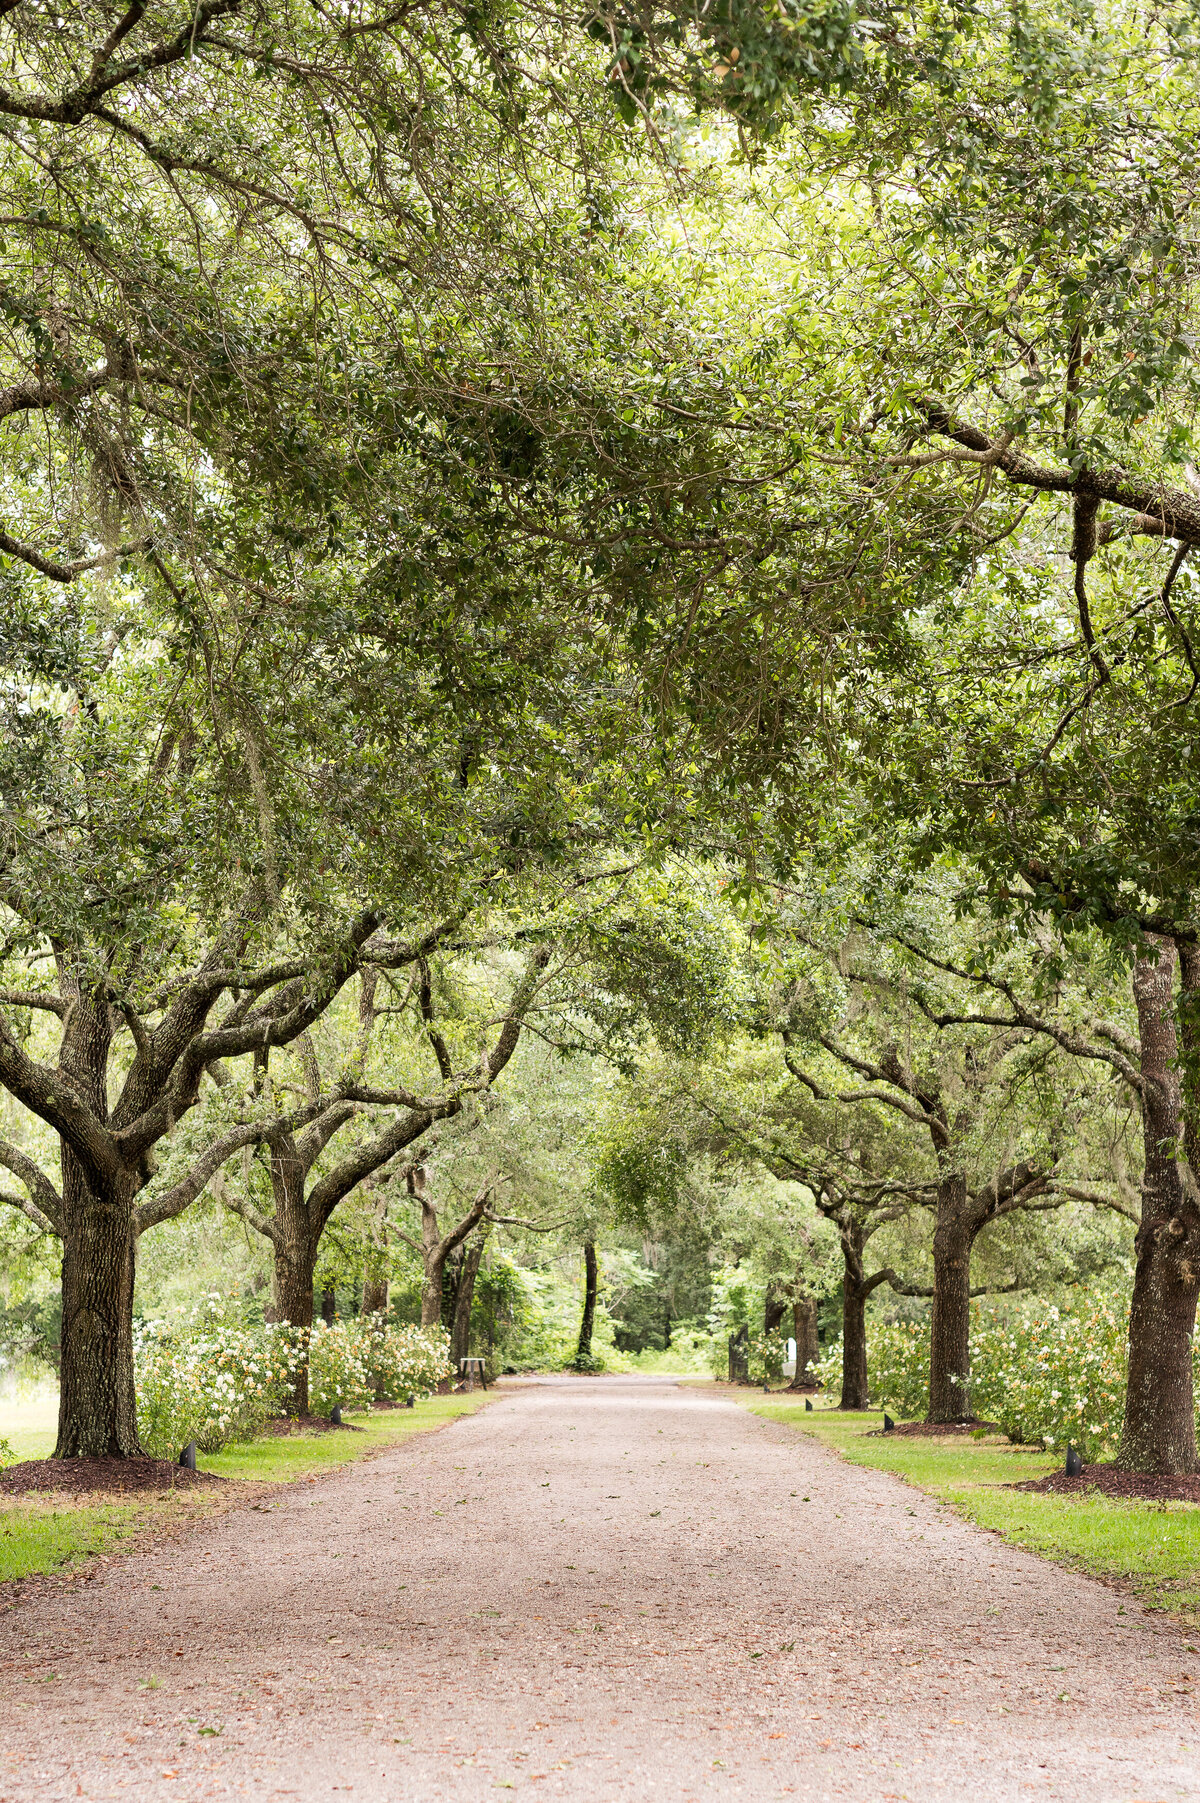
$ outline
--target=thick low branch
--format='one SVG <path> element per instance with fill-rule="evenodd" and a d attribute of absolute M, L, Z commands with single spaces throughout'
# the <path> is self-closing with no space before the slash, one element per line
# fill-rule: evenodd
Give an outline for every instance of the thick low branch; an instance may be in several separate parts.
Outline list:
<path fill-rule="evenodd" d="M 79 1158 L 89 1176 L 103 1184 L 115 1177 L 120 1164 L 113 1135 L 98 1121 L 90 1108 L 79 1098 L 69 1074 L 45 1066 L 28 1057 L 5 1021 L 0 1017 L 0 1082 L 16 1099 L 45 1122 L 64 1139 Z"/>
<path fill-rule="evenodd" d="M 0 1202 L 9 1206 L 26 1216 L 41 1233 L 61 1238 L 62 1234 L 61 1229 L 42 1212 L 32 1200 L 10 1191 L 0 1189 Z"/>
<path fill-rule="evenodd" d="M 929 397 L 919 405 L 931 429 L 969 453 L 966 460 L 994 465 L 1015 485 L 1109 502 L 1147 520 L 1160 523 L 1167 536 L 1200 545 L 1200 497 L 1181 489 L 1132 475 L 1121 469 L 1103 471 L 1041 466 L 1017 448 L 994 441 L 978 428 L 956 418 L 939 399 Z"/>
<path fill-rule="evenodd" d="M 63 1229 L 62 1199 L 54 1184 L 35 1162 L 19 1148 L 6 1141 L 0 1141 L 0 1165 L 7 1169 L 25 1186 L 33 1200 L 37 1213 L 48 1221 L 53 1231 L 61 1236 Z"/>
<path fill-rule="evenodd" d="M 293 1131 L 311 1121 L 325 1104 L 319 1100 L 289 1115 L 265 1117 L 231 1127 L 210 1144 L 178 1183 L 148 1200 L 136 1209 L 134 1216 L 134 1231 L 138 1235 L 151 1226 L 178 1215 L 199 1196 L 209 1181 L 234 1152 L 248 1145 L 269 1143 L 273 1136 Z"/>
<path fill-rule="evenodd" d="M 105 567 L 150 548 L 154 541 L 146 537 L 93 556 L 63 563 L 45 556 L 34 547 L 0 530 L 0 551 L 17 559 L 55 582 L 69 585 L 84 573 Z"/>
<path fill-rule="evenodd" d="M 70 1005 L 65 998 L 52 993 L 11 989 L 0 989 L 0 1003 L 52 1012 L 64 1019 Z"/>

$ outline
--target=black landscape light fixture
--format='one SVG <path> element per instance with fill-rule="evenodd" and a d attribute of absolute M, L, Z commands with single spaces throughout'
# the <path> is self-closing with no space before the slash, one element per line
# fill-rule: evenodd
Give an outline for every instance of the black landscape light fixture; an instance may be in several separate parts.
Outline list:
<path fill-rule="evenodd" d="M 184 1447 L 179 1456 L 178 1463 L 179 1468 L 195 1472 L 197 1468 L 196 1462 L 197 1444 L 193 1439 Z"/>
<path fill-rule="evenodd" d="M 1068 1445 L 1066 1456 L 1065 1474 L 1069 1477 L 1076 1477 L 1082 1474 L 1082 1461 L 1080 1453 L 1072 1446 Z"/>

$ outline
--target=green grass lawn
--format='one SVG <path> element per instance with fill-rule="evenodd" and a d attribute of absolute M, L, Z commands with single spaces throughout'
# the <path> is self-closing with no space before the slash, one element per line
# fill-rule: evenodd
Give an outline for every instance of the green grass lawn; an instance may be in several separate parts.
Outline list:
<path fill-rule="evenodd" d="M 882 1413 L 842 1413 L 817 1407 L 809 1414 L 801 1403 L 764 1400 L 744 1403 L 753 1412 L 810 1434 L 851 1462 L 890 1471 L 1012 1543 L 1076 1569 L 1119 1583 L 1147 1606 L 1178 1610 L 1190 1617 L 1200 1616 L 1200 1506 L 1116 1501 L 1093 1493 L 1075 1497 L 1022 1493 L 1006 1487 L 1028 1478 L 1037 1478 L 1061 1466 L 1059 1456 L 1009 1445 L 992 1436 L 980 1441 L 959 1437 L 936 1440 L 876 1435 Z"/>
<path fill-rule="evenodd" d="M 198 1468 L 235 1481 L 215 1493 L 192 1490 L 173 1496 L 84 1503 L 48 1493 L 21 1499 L 0 1510 L 0 1582 L 69 1568 L 90 1556 L 111 1551 L 144 1528 L 174 1524 L 237 1502 L 237 1484 L 280 1484 L 315 1476 L 373 1453 L 478 1409 L 490 1399 L 483 1391 L 461 1395 L 437 1396 L 416 1403 L 412 1410 L 402 1408 L 349 1418 L 362 1432 L 307 1433 L 294 1436 L 269 1436 L 197 1458 Z M 43 1426 L 24 1432 L 1 1429 L 22 1458 L 44 1457 L 53 1449 L 54 1433 Z"/>
<path fill-rule="evenodd" d="M 0 1583 L 65 1566 L 87 1556 L 106 1552 L 135 1532 L 139 1510 L 137 1503 L 115 1503 L 99 1507 L 38 1500 L 0 1511 Z"/>
<path fill-rule="evenodd" d="M 398 1409 L 345 1417 L 362 1432 L 309 1433 L 292 1436 L 267 1436 L 249 1443 L 230 1445 L 218 1454 L 198 1454 L 197 1468 L 231 1479 L 265 1482 L 284 1482 L 313 1475 L 386 1448 L 417 1432 L 428 1431 L 460 1416 L 475 1412 L 493 1393 L 476 1392 L 459 1395 L 436 1396 L 417 1402 L 412 1410 Z"/>

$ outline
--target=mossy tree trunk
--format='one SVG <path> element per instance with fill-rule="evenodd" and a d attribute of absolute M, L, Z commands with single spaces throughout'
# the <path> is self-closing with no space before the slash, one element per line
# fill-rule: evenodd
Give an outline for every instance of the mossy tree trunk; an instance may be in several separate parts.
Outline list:
<path fill-rule="evenodd" d="M 1191 1109 L 1185 1134 L 1175 1002 L 1176 947 L 1170 939 L 1161 938 L 1136 964 L 1133 985 L 1141 1042 L 1142 1108 L 1145 1152 L 1141 1220 L 1135 1243 L 1136 1263 L 1130 1314 L 1126 1407 L 1117 1464 L 1132 1471 L 1187 1475 L 1197 1469 L 1193 1380 L 1192 1341 L 1200 1282 L 1200 1216 L 1192 1167 L 1184 1162 L 1185 1139 L 1194 1141 L 1196 1126 Z M 1190 947 L 1184 961 L 1185 1050 L 1190 1054 L 1197 1038 L 1194 1008 L 1200 976 L 1200 959 Z"/>

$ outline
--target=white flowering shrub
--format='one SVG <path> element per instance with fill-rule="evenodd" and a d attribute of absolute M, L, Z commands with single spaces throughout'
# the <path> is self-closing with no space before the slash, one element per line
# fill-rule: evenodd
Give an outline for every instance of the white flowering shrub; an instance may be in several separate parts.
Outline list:
<path fill-rule="evenodd" d="M 442 1327 L 387 1326 L 372 1316 L 327 1325 L 319 1320 L 307 1334 L 286 1324 L 248 1326 L 236 1320 L 233 1306 L 216 1294 L 206 1297 L 184 1325 L 151 1321 L 135 1327 L 135 1380 L 140 1434 L 148 1452 L 172 1458 L 193 1438 L 201 1450 L 212 1453 L 230 1442 L 252 1439 L 266 1420 L 285 1413 L 294 1377 L 308 1356 L 310 1411 L 326 1415 L 336 1404 L 349 1411 L 366 1411 L 378 1394 L 397 1401 L 428 1394 L 452 1375 L 448 1335 Z"/>
<path fill-rule="evenodd" d="M 375 1391 L 371 1375 L 371 1331 L 361 1319 L 350 1321 L 337 1320 L 331 1325 L 319 1320 L 312 1326 L 309 1353 L 309 1406 L 313 1414 L 327 1414 L 336 1404 L 350 1411 L 366 1411 L 370 1406 Z"/>
<path fill-rule="evenodd" d="M 450 1379 L 454 1374 L 451 1361 L 449 1335 L 441 1325 L 428 1328 L 413 1326 L 390 1327 L 371 1336 L 370 1371 L 373 1383 L 377 1381 L 383 1395 L 391 1400 L 405 1401 L 409 1395 L 420 1396 L 432 1393 L 440 1382 Z"/>
<path fill-rule="evenodd" d="M 134 1358 L 139 1431 L 146 1449 L 157 1456 L 174 1457 L 193 1438 L 206 1453 L 216 1451 L 229 1442 L 251 1439 L 266 1419 L 282 1411 L 293 1373 L 300 1363 L 299 1337 L 289 1327 L 247 1326 L 231 1319 L 232 1309 L 216 1294 L 205 1298 L 185 1325 L 175 1327 L 163 1322 L 145 1322 L 135 1327 Z"/>
<path fill-rule="evenodd" d="M 310 1350 L 310 1407 L 313 1413 L 328 1413 L 336 1403 L 347 1410 L 366 1410 L 377 1395 L 390 1400 L 405 1401 L 409 1395 L 427 1395 L 452 1376 L 449 1336 L 443 1327 L 387 1326 L 374 1315 L 327 1325 L 322 1321 L 313 1325 Z"/>
<path fill-rule="evenodd" d="M 1114 1455 L 1120 1437 L 1125 1399 L 1128 1305 L 1126 1298 L 1096 1296 L 1066 1310 L 1049 1305 L 1014 1323 L 978 1312 L 973 1323 L 971 1342 L 973 1408 L 978 1415 L 995 1421 L 1015 1441 L 1052 1447 L 1074 1444 L 1089 1462 Z"/>
<path fill-rule="evenodd" d="M 749 1381 L 756 1385 L 764 1383 L 778 1384 L 782 1382 L 784 1365 L 787 1349 L 787 1335 L 785 1329 L 780 1328 L 767 1335 L 750 1336 L 748 1347 L 748 1371 Z M 726 1344 L 726 1364 L 728 1360 L 728 1348 Z"/>
<path fill-rule="evenodd" d="M 1073 1300 L 1067 1307 L 1035 1302 L 1016 1316 L 973 1304 L 970 1343 L 972 1409 L 978 1417 L 993 1421 L 1016 1442 L 1053 1448 L 1073 1444 L 1089 1463 L 1114 1456 L 1120 1437 L 1124 1408 L 1127 1349 L 1128 1298 L 1121 1292 L 1099 1292 Z M 868 1328 L 868 1370 L 872 1399 L 901 1417 L 921 1418 L 928 1408 L 929 1324 L 870 1324 Z M 817 1368 L 822 1383 L 834 1389 L 840 1384 L 841 1341 L 826 1348 Z"/>

